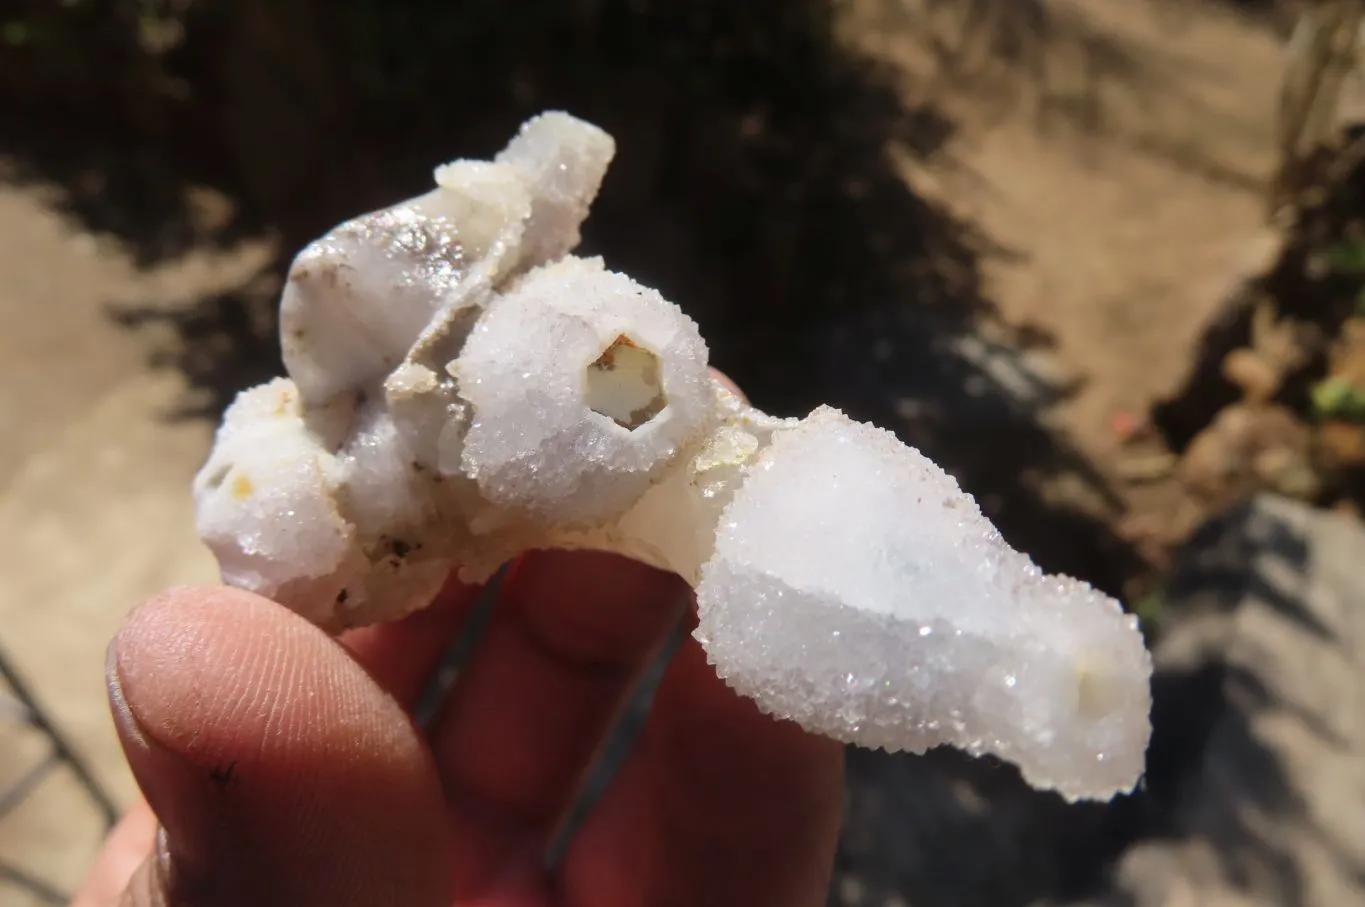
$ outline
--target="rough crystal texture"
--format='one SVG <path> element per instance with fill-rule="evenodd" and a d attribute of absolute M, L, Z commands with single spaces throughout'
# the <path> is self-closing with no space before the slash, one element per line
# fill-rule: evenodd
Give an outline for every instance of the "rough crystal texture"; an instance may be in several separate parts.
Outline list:
<path fill-rule="evenodd" d="M 699 586 L 700 636 L 722 677 L 768 710 L 825 734 L 872 747 L 916 750 L 948 742 L 974 753 L 991 752 L 1017 762 L 1029 780 L 1077 795 L 1111 791 L 1114 778 L 1140 775 L 1147 733 L 1145 719 L 1147 687 L 1130 681 L 1145 677 L 1150 666 L 1135 623 L 1115 603 L 1075 581 L 1046 576 L 1011 548 L 950 476 L 890 434 L 823 407 L 793 430 L 780 433 L 751 467 L 721 518 L 714 555 L 703 568 Z"/>
<path fill-rule="evenodd" d="M 566 524 L 598 522 L 621 514 L 707 425 L 713 405 L 706 349 L 694 323 L 656 293 L 621 275 L 605 272 L 599 264 L 569 257 L 532 273 L 493 303 L 479 321 L 452 370 L 475 414 L 465 437 L 462 471 L 476 480 L 489 503 L 519 509 L 541 520 Z M 615 407 L 607 392 L 597 411 L 590 388 L 594 375 L 607 375 L 619 370 L 626 372 L 625 406 Z M 656 384 L 667 405 L 633 429 L 616 420 L 614 411 L 627 423 L 635 410 L 648 410 L 653 394 L 640 394 L 639 406 L 628 413 L 631 384 L 645 390 Z M 648 377 L 618 362 L 635 349 L 648 350 L 659 374 Z"/>
<path fill-rule="evenodd" d="M 946 743 L 1016 761 L 1030 781 L 1072 797 L 1104 797 L 1133 786 L 1142 773 L 1148 734 L 1150 663 L 1133 619 L 1112 600 L 1074 580 L 1046 576 L 1007 544 L 950 476 L 890 434 L 823 407 L 803 420 L 775 419 L 747 406 L 711 377 L 697 326 L 657 292 L 570 253 L 615 149 L 606 133 L 563 113 L 534 118 L 493 162 L 459 161 L 440 167 L 431 193 L 343 224 L 305 249 L 294 262 L 281 303 L 281 338 L 289 376 L 243 393 L 226 414 L 212 454 L 195 482 L 198 530 L 219 559 L 225 581 L 275 598 L 329 631 L 396 618 L 428 603 L 452 569 L 475 581 L 529 547 L 594 548 L 619 552 L 677 573 L 698 588 L 699 639 L 722 677 L 766 711 L 844 741 L 915 752 Z"/>

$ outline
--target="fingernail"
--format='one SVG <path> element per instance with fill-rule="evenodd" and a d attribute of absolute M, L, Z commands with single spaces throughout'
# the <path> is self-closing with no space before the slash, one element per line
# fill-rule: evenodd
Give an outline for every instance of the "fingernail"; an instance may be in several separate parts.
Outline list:
<path fill-rule="evenodd" d="M 212 849 L 211 842 L 204 839 L 202 824 L 189 814 L 196 808 L 198 780 L 191 767 L 183 759 L 160 744 L 138 718 L 129 698 L 119 660 L 119 641 L 117 636 L 106 651 L 106 683 L 112 714 L 130 769 L 159 822 L 156 857 L 158 882 L 169 892 L 170 881 L 183 879 L 192 867 L 204 864 Z"/>
<path fill-rule="evenodd" d="M 131 744 L 137 748 L 144 749 L 149 745 L 146 736 L 132 714 L 125 695 L 118 665 L 118 639 L 116 636 L 109 644 L 106 650 L 105 676 L 108 696 L 115 723 L 120 736 L 126 747 Z"/>

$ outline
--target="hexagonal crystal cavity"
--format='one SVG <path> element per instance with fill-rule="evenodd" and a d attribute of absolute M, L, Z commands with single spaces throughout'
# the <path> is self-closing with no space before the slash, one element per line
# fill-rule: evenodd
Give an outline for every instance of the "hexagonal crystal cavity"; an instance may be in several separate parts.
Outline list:
<path fill-rule="evenodd" d="M 617 424 L 632 431 L 644 425 L 660 413 L 668 403 L 660 379 L 660 362 L 658 356 L 623 333 L 587 367 L 585 374 L 585 401 L 592 411 L 612 419 Z"/>
<path fill-rule="evenodd" d="M 600 262 L 569 258 L 530 274 L 493 303 L 472 332 L 453 370 L 462 395 L 474 410 L 463 452 L 463 472 L 475 479 L 487 500 L 557 524 L 598 521 L 623 512 L 709 423 L 714 394 L 706 367 L 706 348 L 693 322 L 655 291 L 602 268 Z"/>

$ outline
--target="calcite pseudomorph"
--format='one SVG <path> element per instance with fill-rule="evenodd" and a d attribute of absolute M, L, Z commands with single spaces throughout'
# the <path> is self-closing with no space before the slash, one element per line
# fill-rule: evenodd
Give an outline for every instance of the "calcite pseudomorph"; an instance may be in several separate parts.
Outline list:
<path fill-rule="evenodd" d="M 538 116 L 491 162 L 459 161 L 438 169 L 433 192 L 342 224 L 299 254 L 280 303 L 282 344 L 289 377 L 243 392 L 227 413 L 195 488 L 199 532 L 218 558 L 225 581 L 274 598 L 330 631 L 399 617 L 428 603 L 452 569 L 474 582 L 532 548 L 592 548 L 619 552 L 681 575 L 697 589 L 700 640 L 721 677 L 765 710 L 822 734 L 866 746 L 915 751 L 946 743 L 1014 761 L 1030 782 L 1074 798 L 1101 798 L 1132 787 L 1142 774 L 1149 731 L 1150 661 L 1133 617 L 1084 583 L 1045 574 L 1008 545 L 949 474 L 890 434 L 823 407 L 801 420 L 773 418 L 749 407 L 712 378 L 697 325 L 655 291 L 570 253 L 615 150 L 611 136 L 563 113 Z"/>

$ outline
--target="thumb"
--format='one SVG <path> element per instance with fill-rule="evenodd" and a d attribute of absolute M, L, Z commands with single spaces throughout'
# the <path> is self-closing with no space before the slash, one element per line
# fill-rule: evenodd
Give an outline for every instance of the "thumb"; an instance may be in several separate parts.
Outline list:
<path fill-rule="evenodd" d="M 128 907 L 209 907 L 231 905 L 310 907 L 391 904 L 418 907 L 449 905 L 448 832 L 442 792 L 431 758 L 407 715 L 334 640 L 280 606 L 242 591 L 219 589 L 175 589 L 135 610 L 110 647 L 108 676 L 111 701 L 130 768 L 162 827 L 155 854 L 138 870 L 119 903 Z"/>

